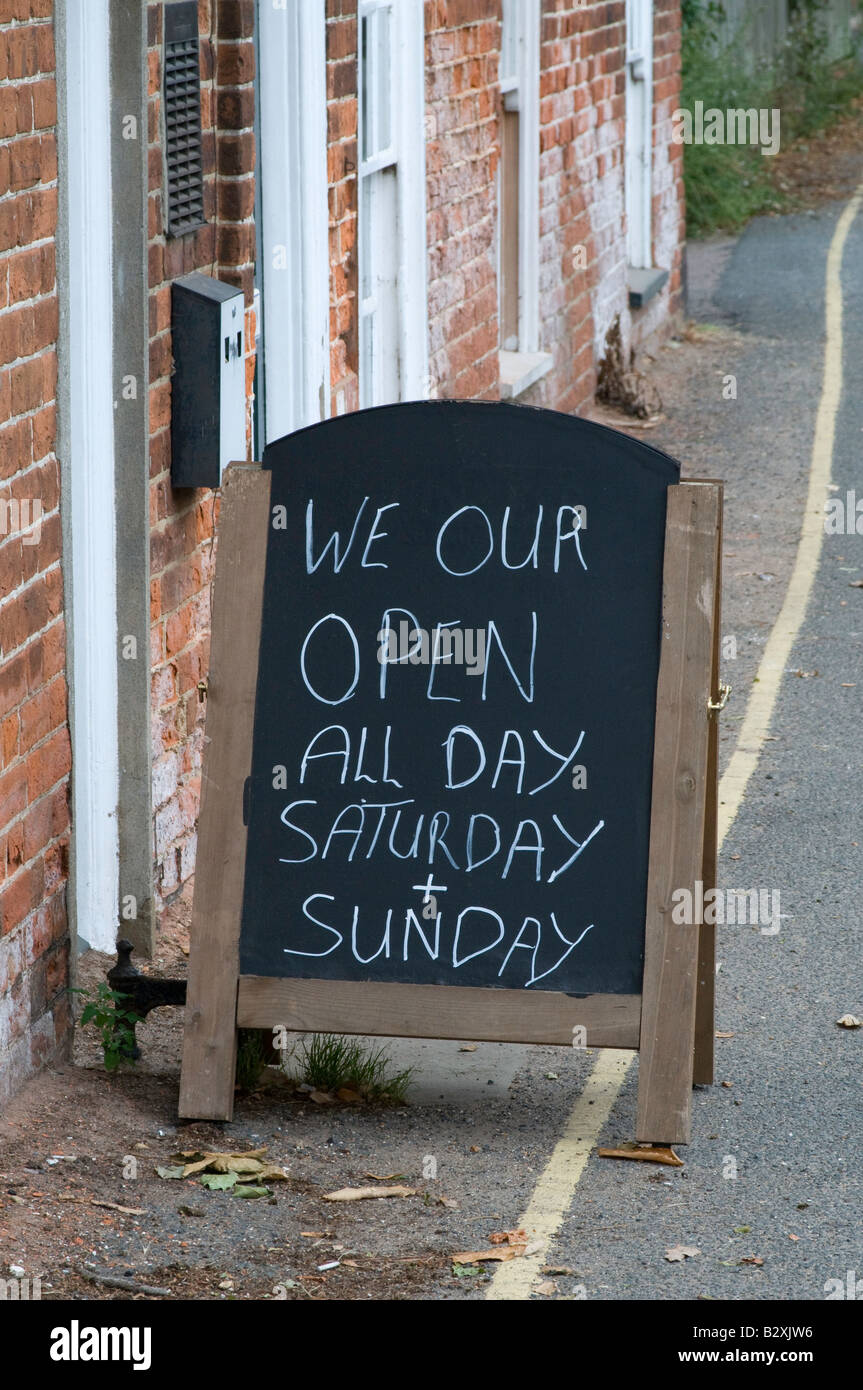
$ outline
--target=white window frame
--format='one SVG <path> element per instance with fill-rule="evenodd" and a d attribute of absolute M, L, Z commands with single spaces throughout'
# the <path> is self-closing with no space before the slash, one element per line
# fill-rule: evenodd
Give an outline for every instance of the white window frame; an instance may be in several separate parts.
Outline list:
<path fill-rule="evenodd" d="M 393 254 L 398 303 L 397 310 L 398 396 L 399 400 L 424 399 L 428 396 L 428 340 L 426 235 L 424 5 L 422 0 L 358 0 L 358 272 L 360 279 L 364 248 L 359 239 L 376 236 L 368 221 L 373 215 L 368 182 L 371 175 L 389 167 L 395 168 L 397 229 Z M 362 21 L 378 9 L 391 9 L 390 96 L 391 124 L 389 147 L 363 160 L 364 136 L 362 106 Z M 372 298 L 362 300 L 362 284 L 358 283 L 359 386 L 361 408 L 382 402 L 376 398 L 376 365 L 365 360 L 363 318 L 375 309 Z"/>
<path fill-rule="evenodd" d="M 502 24 L 515 27 L 514 40 L 502 34 L 502 53 L 506 42 L 513 42 L 516 65 L 515 75 L 505 75 L 500 84 L 505 108 L 519 112 L 519 186 L 518 190 L 519 222 L 518 353 L 535 354 L 539 349 L 539 200 L 540 53 L 541 0 L 504 0 Z"/>
<path fill-rule="evenodd" d="M 260 147 L 258 154 L 261 204 L 261 307 L 259 379 L 264 391 L 263 431 L 266 444 L 329 416 L 330 410 L 329 227 L 327 164 L 326 38 L 325 0 L 307 0 L 276 9 L 269 0 L 258 0 Z"/>
<path fill-rule="evenodd" d="M 627 257 L 629 266 L 635 269 L 652 268 L 652 169 L 653 147 L 653 11 L 652 0 L 626 0 L 626 64 L 625 201 L 627 224 Z"/>
<path fill-rule="evenodd" d="M 117 664 L 119 653 L 117 617 L 112 302 L 111 110 L 108 0 L 67 0 L 64 19 L 64 102 L 66 176 L 63 203 L 68 311 L 66 417 L 62 447 L 65 505 L 64 544 L 68 558 L 65 587 L 69 625 L 69 679 L 72 755 L 72 914 L 77 932 L 92 948 L 114 953 L 117 932 L 119 880 L 118 813 L 119 769 Z"/>

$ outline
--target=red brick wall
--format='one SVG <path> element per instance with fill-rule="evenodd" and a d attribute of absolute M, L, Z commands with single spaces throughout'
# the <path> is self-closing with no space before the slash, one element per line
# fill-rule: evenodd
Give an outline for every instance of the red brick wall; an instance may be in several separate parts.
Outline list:
<path fill-rule="evenodd" d="M 253 284 L 254 280 L 254 0 L 199 0 L 205 226 L 178 239 L 164 235 L 163 170 L 161 115 L 163 3 L 148 5 L 149 157 L 151 641 L 152 680 L 153 793 L 157 900 L 163 903 L 193 874 L 206 695 L 197 688 L 208 671 L 210 592 L 214 558 L 214 524 L 218 511 L 217 496 L 211 490 L 172 489 L 170 476 L 171 344 L 171 280 L 196 269 L 244 289 L 246 302 L 247 385 L 250 404 L 249 440 L 254 362 Z"/>
<path fill-rule="evenodd" d="M 70 752 L 67 714 L 58 465 L 54 454 L 58 313 L 55 267 L 55 236 L 57 213 L 56 95 L 51 0 L 0 0 L 0 1101 L 68 1042 L 70 1019 L 66 994 L 69 941 L 65 902 L 69 829 L 68 803 Z M 20 504 L 41 506 L 41 521 L 28 532 Z M 6 509 L 10 500 L 18 505 L 17 517 Z"/>
<path fill-rule="evenodd" d="M 520 398 L 521 402 L 574 412 L 590 404 L 606 332 L 616 314 L 621 312 L 627 337 L 638 344 L 667 326 L 681 307 L 683 202 L 681 149 L 670 142 L 670 119 L 679 97 L 680 0 L 659 0 L 655 7 L 655 90 L 654 209 L 655 263 L 671 270 L 669 287 L 632 324 L 628 307 L 624 191 L 625 86 L 625 3 L 585 3 L 580 0 L 542 0 L 540 60 L 540 199 L 539 294 L 540 349 L 553 355 L 553 369 Z M 495 397 L 498 393 L 498 343 L 496 258 L 500 96 L 497 84 L 500 0 L 426 0 L 426 131 L 430 384 L 433 395 Z"/>
<path fill-rule="evenodd" d="M 429 354 L 431 393 L 443 397 L 497 398 L 499 390 L 498 345 L 498 302 L 496 261 L 497 215 L 496 177 L 499 154 L 499 117 L 498 66 L 500 35 L 500 0 L 426 0 L 426 130 Z"/>
<path fill-rule="evenodd" d="M 327 56 L 327 160 L 329 192 L 331 387 L 332 410 L 334 414 L 358 409 L 358 337 L 356 312 L 357 278 L 356 240 L 357 236 L 357 30 L 356 7 L 352 0 L 327 0 L 326 52 Z"/>
<path fill-rule="evenodd" d="M 57 319 L 54 241 L 57 211 L 56 110 L 51 0 L 0 0 L 0 503 L 37 500 L 43 509 L 38 544 L 9 526 L 0 535 L 0 1097 L 68 1041 L 66 879 L 69 764 L 58 471 L 54 453 Z M 170 484 L 171 280 L 195 268 L 242 287 L 246 297 L 247 381 L 251 417 L 254 364 L 254 0 L 199 0 L 206 226 L 176 241 L 164 236 L 161 82 L 163 3 L 148 3 L 152 678 L 156 893 L 163 904 L 193 874 L 206 692 L 198 689 L 208 670 L 209 598 L 218 497 L 212 491 L 174 491 Z M 542 0 L 540 109 L 540 345 L 555 356 L 553 370 L 522 399 L 568 411 L 590 402 L 605 330 L 618 310 L 635 340 L 665 329 L 682 302 L 682 149 L 670 142 L 670 117 L 679 100 L 679 0 L 655 0 L 654 261 L 670 269 L 670 284 L 631 328 L 626 289 L 623 192 L 624 4 Z M 496 248 L 498 211 L 500 0 L 424 0 L 430 393 L 493 398 L 498 392 Z M 355 0 L 327 0 L 328 118 L 331 278 L 331 380 L 333 413 L 358 407 L 356 301 L 357 28 Z M 579 267 L 574 252 L 587 248 L 587 269 Z"/>
<path fill-rule="evenodd" d="M 522 399 L 573 413 L 591 401 L 595 384 L 594 341 L 597 323 L 607 315 L 606 302 L 617 305 L 625 291 L 625 257 L 622 251 L 622 146 L 624 117 L 622 33 L 623 4 L 590 5 L 548 0 L 543 4 L 540 61 L 540 349 L 553 355 L 554 369 Z"/>

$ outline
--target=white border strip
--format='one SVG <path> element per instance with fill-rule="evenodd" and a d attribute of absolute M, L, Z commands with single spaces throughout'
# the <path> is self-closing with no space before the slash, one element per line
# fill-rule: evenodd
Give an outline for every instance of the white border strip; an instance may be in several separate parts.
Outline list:
<path fill-rule="evenodd" d="M 75 919 L 79 933 L 97 950 L 115 950 L 119 883 L 117 807 L 119 787 L 117 669 L 119 655 L 117 626 L 112 301 L 112 225 L 108 0 L 67 0 L 65 22 L 65 115 L 67 130 L 67 174 L 65 191 L 68 322 L 66 456 L 61 465 L 70 472 L 65 494 L 70 515 L 65 533 L 70 574 L 71 608 L 68 639 L 73 772 L 72 785 Z M 149 650 L 137 655 L 149 662 Z"/>
<path fill-rule="evenodd" d="M 328 417 L 330 411 L 329 224 L 327 169 L 326 25 L 324 0 L 305 0 L 301 6 L 275 9 L 268 3 L 259 3 L 259 44 L 260 145 L 258 171 L 261 189 L 262 223 L 259 242 L 263 320 L 259 337 L 263 356 L 265 432 L 267 443 Z"/>

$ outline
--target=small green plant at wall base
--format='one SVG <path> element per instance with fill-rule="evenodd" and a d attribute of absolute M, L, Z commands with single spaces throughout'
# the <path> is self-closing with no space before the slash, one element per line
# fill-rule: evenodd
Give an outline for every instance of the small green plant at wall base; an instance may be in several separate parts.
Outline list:
<path fill-rule="evenodd" d="M 104 1064 L 107 1071 L 117 1070 L 122 1061 L 134 1062 L 136 1045 L 134 1028 L 139 1016 L 132 1011 L 123 1007 L 129 996 L 110 988 L 104 981 L 99 981 L 94 998 L 90 997 L 84 1006 L 80 1020 L 82 1026 L 92 1025 L 100 1032 L 104 1057 Z M 87 996 L 87 990 L 71 990 L 70 992 Z"/>

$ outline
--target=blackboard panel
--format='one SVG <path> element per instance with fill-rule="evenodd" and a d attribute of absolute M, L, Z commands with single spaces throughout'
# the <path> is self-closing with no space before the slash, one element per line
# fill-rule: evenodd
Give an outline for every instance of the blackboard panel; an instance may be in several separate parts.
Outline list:
<path fill-rule="evenodd" d="M 428 401 L 347 415 L 290 436 L 267 449 L 275 522 L 269 532 L 254 735 L 240 969 L 248 975 L 630 994 L 641 992 L 653 741 L 660 634 L 666 488 L 680 477 L 677 463 L 647 445 L 577 418 L 505 404 Z M 431 648 L 437 623 L 459 634 L 468 664 L 379 663 L 389 610 L 397 659 L 400 621 L 427 630 Z M 429 874 L 439 917 L 421 915 Z"/>

